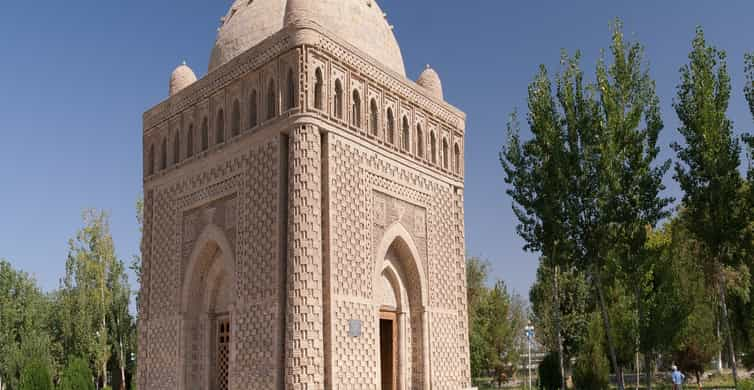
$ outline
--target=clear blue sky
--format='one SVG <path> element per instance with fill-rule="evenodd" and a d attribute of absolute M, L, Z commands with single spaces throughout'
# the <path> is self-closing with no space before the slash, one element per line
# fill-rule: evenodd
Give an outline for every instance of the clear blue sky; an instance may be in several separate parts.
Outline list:
<path fill-rule="evenodd" d="M 226 12 L 231 0 L 46 1 L 41 2 L 5 1 L 0 9 L 0 222 L 0 256 L 36 276 L 45 289 L 54 289 L 63 273 L 68 240 L 80 226 L 83 208 L 108 209 L 119 256 L 127 261 L 139 248 L 134 205 L 141 192 L 141 113 L 166 97 L 170 71 L 184 59 L 203 77 L 219 19 Z M 754 128 L 743 98 L 743 53 L 754 50 L 754 1 L 619 1 L 381 0 L 382 5 L 395 29 L 410 77 L 415 78 L 427 62 L 433 65 L 441 75 L 447 100 L 467 112 L 466 219 L 468 253 L 490 259 L 495 275 L 526 296 L 536 273 L 536 256 L 522 252 L 498 160 L 507 115 L 517 106 L 523 114 L 527 85 L 541 62 L 555 70 L 561 49 L 584 51 L 584 66 L 591 77 L 600 49 L 609 47 L 609 23 L 615 16 L 623 18 L 627 35 L 644 42 L 662 104 L 666 127 L 661 140 L 665 156 L 670 156 L 667 145 L 677 137 L 677 121 L 671 107 L 680 66 L 685 63 L 696 24 L 704 26 L 709 40 L 728 51 L 734 90 L 730 115 L 739 131 Z M 669 194 L 678 195 L 677 186 L 668 175 Z"/>

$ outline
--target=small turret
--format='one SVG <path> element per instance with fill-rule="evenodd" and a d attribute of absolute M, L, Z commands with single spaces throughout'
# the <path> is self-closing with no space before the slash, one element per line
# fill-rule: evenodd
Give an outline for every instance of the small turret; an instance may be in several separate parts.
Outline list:
<path fill-rule="evenodd" d="M 434 69 L 427 65 L 425 70 L 421 74 L 417 80 L 417 84 L 421 86 L 428 91 L 430 95 L 440 100 L 444 100 L 442 84 L 441 80 L 438 74 Z"/>
<path fill-rule="evenodd" d="M 185 61 L 174 70 L 171 76 L 169 87 L 169 95 L 172 96 L 197 81 L 197 77 L 191 68 L 187 66 Z"/>

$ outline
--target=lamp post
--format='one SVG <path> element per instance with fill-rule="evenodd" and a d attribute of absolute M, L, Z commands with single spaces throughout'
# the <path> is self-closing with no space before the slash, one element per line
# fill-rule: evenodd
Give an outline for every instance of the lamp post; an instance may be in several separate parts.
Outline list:
<path fill-rule="evenodd" d="M 534 336 L 534 327 L 530 322 L 525 328 L 528 346 L 528 363 L 527 367 L 528 371 L 528 377 L 529 389 L 532 390 L 532 386 L 531 363 L 531 350 L 532 340 Z"/>

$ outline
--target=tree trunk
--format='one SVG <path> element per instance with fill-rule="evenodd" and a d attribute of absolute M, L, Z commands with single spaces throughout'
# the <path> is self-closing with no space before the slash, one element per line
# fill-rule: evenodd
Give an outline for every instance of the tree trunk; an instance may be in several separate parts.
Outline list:
<path fill-rule="evenodd" d="M 121 381 L 120 388 L 121 390 L 125 390 L 126 388 L 126 381 L 125 370 L 124 366 L 121 365 L 120 369 L 121 373 Z"/>
<path fill-rule="evenodd" d="M 653 365 L 652 358 L 651 354 L 647 353 L 644 355 L 645 365 L 645 370 L 646 390 L 651 390 L 652 388 L 652 379 Z"/>
<path fill-rule="evenodd" d="M 634 378 L 634 383 L 636 386 L 636 390 L 639 390 L 639 376 L 641 376 L 641 372 L 639 370 L 639 352 L 640 351 L 636 350 L 636 375 Z"/>
<path fill-rule="evenodd" d="M 612 366 L 615 374 L 619 390 L 625 390 L 625 387 L 622 376 L 622 371 L 618 365 L 615 349 L 611 332 L 611 327 L 608 313 L 604 298 L 602 282 L 601 277 L 597 274 L 595 274 L 596 278 L 596 287 L 598 294 L 598 299 L 603 321 L 604 328 L 605 328 L 607 344 Z"/>
<path fill-rule="evenodd" d="M 722 350 L 722 349 L 718 351 L 717 355 L 717 368 L 718 374 L 722 374 L 723 372 Z M 722 345 L 722 337 L 720 329 L 720 323 L 721 321 L 719 316 L 716 316 L 716 334 L 717 338 L 721 345 Z"/>
<path fill-rule="evenodd" d="M 642 300 L 641 293 L 641 285 L 637 284 L 636 292 L 637 306 L 637 314 L 638 324 L 636 342 L 636 375 L 635 380 L 636 390 L 639 390 L 640 382 L 640 359 L 639 355 L 641 351 L 641 327 L 644 322 L 644 317 Z M 644 369 L 648 369 L 648 367 Z"/>
<path fill-rule="evenodd" d="M 722 320 L 725 327 L 729 352 L 729 363 L 731 367 L 735 387 L 738 388 L 738 384 L 737 367 L 732 332 L 729 321 L 726 300 L 726 288 L 725 283 L 726 283 L 724 275 L 721 270 L 718 280 L 718 286 L 721 304 Z"/>
<path fill-rule="evenodd" d="M 564 366 L 564 354 L 562 338 L 561 321 L 561 311 L 559 295 L 559 266 L 555 266 L 554 282 L 555 312 L 557 340 L 558 345 L 559 367 L 561 375 L 561 389 L 566 390 L 566 382 Z"/>

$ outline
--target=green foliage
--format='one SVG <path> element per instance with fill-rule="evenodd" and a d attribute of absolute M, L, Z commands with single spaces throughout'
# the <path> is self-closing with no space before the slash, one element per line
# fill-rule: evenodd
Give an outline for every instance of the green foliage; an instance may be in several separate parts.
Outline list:
<path fill-rule="evenodd" d="M 590 336 L 587 340 L 582 351 L 577 359 L 573 373 L 573 380 L 576 389 L 583 390 L 605 390 L 609 388 L 609 365 L 602 345 L 604 338 L 604 332 L 599 320 L 596 316 L 593 316 L 589 326 L 589 332 Z"/>
<path fill-rule="evenodd" d="M 510 294 L 504 282 L 498 281 L 487 295 L 486 316 L 488 320 L 487 343 L 491 346 L 488 359 L 495 373 L 496 378 L 506 377 L 511 378 L 515 375 L 520 361 L 520 347 L 523 343 L 523 330 L 526 324 L 526 317 L 524 304 L 520 297 Z"/>
<path fill-rule="evenodd" d="M 58 390 L 93 390 L 95 389 L 92 372 L 86 360 L 79 358 L 72 358 L 62 373 Z"/>
<path fill-rule="evenodd" d="M 685 141 L 684 145 L 674 143 L 673 147 L 680 161 L 676 163 L 676 178 L 684 192 L 683 203 L 689 222 L 686 227 L 699 245 L 699 260 L 706 274 L 711 291 L 716 291 L 722 308 L 722 321 L 727 335 L 728 352 L 733 356 L 735 351 L 726 302 L 728 285 L 725 275 L 732 269 L 740 269 L 746 266 L 741 260 L 742 243 L 746 243 L 745 237 L 748 213 L 742 191 L 743 183 L 738 169 L 740 164 L 740 145 L 733 133 L 733 125 L 726 115 L 731 94 L 731 81 L 727 69 L 725 52 L 707 44 L 702 28 L 698 28 L 693 42 L 688 64 L 681 68 L 681 80 L 674 106 L 681 123 L 679 130 Z M 734 381 L 738 381 L 734 366 Z"/>
<path fill-rule="evenodd" d="M 663 125 L 654 84 L 643 58 L 643 47 L 639 44 L 624 41 L 621 22 L 617 21 L 614 26 L 608 60 L 603 56 L 596 68 L 596 84 L 585 84 L 579 62 L 580 55 L 561 57 L 562 71 L 556 79 L 556 100 L 546 69 L 542 65 L 529 89 L 529 126 L 533 138 L 522 143 L 516 116 L 508 123 L 508 139 L 500 156 L 519 224 L 518 232 L 526 242 L 525 249 L 541 252 L 543 264 L 571 267 L 588 276 L 595 289 L 607 334 L 607 342 L 615 369 L 619 370 L 614 339 L 619 331 L 625 333 L 624 341 L 635 345 L 638 319 L 619 318 L 620 329 L 613 330 L 605 301 L 605 289 L 618 282 L 614 278 L 625 277 L 633 291 L 623 291 L 627 301 L 621 314 L 630 313 L 642 301 L 641 290 L 646 284 L 633 282 L 646 279 L 647 270 L 645 248 L 647 229 L 669 214 L 666 209 L 671 199 L 659 196 L 664 189 L 662 180 L 670 165 L 669 161 L 657 164 L 659 149 L 657 142 Z"/>
<path fill-rule="evenodd" d="M 135 334 L 134 320 L 128 311 L 130 300 L 130 293 L 124 264 L 115 255 L 114 243 L 109 228 L 109 218 L 106 213 L 88 209 L 83 215 L 84 225 L 70 242 L 68 259 L 66 263 L 66 274 L 59 293 L 58 305 L 59 309 L 60 337 L 67 352 L 72 356 L 81 356 L 92 362 L 98 378 L 105 378 L 109 361 L 119 368 L 124 380 L 127 358 L 133 349 Z"/>
<path fill-rule="evenodd" d="M 565 363 L 575 356 L 587 336 L 587 325 L 591 308 L 589 299 L 590 289 L 584 274 L 572 269 L 559 272 L 559 289 L 558 287 L 561 330 Z M 541 263 L 537 270 L 536 279 L 530 290 L 529 296 L 532 312 L 532 321 L 537 329 L 537 340 L 550 351 L 558 351 L 555 305 L 554 272 L 554 268 Z"/>
<path fill-rule="evenodd" d="M 23 272 L 13 269 L 9 262 L 0 259 L 0 375 L 11 390 L 18 388 L 23 369 L 36 361 L 51 363 L 51 350 L 57 350 L 57 344 L 52 341 L 46 331 L 48 320 L 48 314 L 51 308 L 47 298 L 37 286 L 36 281 Z"/>
<path fill-rule="evenodd" d="M 681 68 L 681 80 L 674 106 L 682 125 L 679 130 L 685 141 L 684 145 L 674 143 L 673 147 L 679 158 L 675 168 L 675 176 L 684 192 L 683 203 L 691 223 L 688 227 L 690 232 L 699 242 L 704 252 L 700 260 L 708 262 L 706 270 L 712 274 L 719 274 L 721 264 L 736 265 L 736 245 L 741 236 L 743 220 L 738 203 L 738 193 L 742 183 L 738 169 L 740 162 L 740 144 L 733 134 L 732 122 L 726 116 L 730 95 L 730 78 L 727 69 L 725 52 L 707 45 L 702 29 L 697 29 L 689 59 L 690 63 Z"/>
<path fill-rule="evenodd" d="M 20 383 L 18 389 L 21 390 L 52 390 L 53 386 L 49 366 L 48 364 L 40 360 L 35 360 L 24 367 L 21 376 Z"/>
<path fill-rule="evenodd" d="M 542 390 L 557 390 L 561 388 L 562 378 L 559 363 L 558 353 L 552 352 L 547 354 L 538 367 L 539 389 Z"/>
<path fill-rule="evenodd" d="M 748 380 L 743 380 L 739 382 L 738 390 L 754 390 L 754 380 L 750 379 L 746 379 Z"/>
<path fill-rule="evenodd" d="M 503 282 L 497 282 L 493 288 L 486 287 L 488 268 L 488 263 L 477 258 L 469 258 L 466 267 L 470 333 L 469 336 L 472 376 L 477 377 L 485 373 L 493 371 L 497 380 L 504 377 L 511 378 L 515 375 L 520 359 L 520 347 L 523 341 L 523 331 L 527 319 L 525 304 L 519 296 L 509 293 Z"/>
<path fill-rule="evenodd" d="M 473 257 L 468 259 L 466 263 L 467 293 L 469 329 L 470 357 L 471 372 L 473 377 L 478 377 L 482 375 L 483 371 L 490 368 L 490 364 L 488 360 L 489 352 L 490 347 L 487 342 L 488 337 L 487 333 L 488 323 L 486 316 L 486 302 L 487 288 L 485 284 L 488 276 L 489 263 L 477 258 Z"/>
<path fill-rule="evenodd" d="M 751 113 L 754 117 L 754 52 L 752 53 L 747 53 L 745 56 L 745 86 L 744 91 L 747 102 L 748 102 Z"/>

